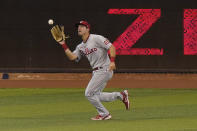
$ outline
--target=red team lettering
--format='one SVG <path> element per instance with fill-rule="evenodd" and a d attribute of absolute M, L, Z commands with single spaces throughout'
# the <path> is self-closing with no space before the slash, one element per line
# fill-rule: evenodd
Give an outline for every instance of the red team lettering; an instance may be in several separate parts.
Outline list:
<path fill-rule="evenodd" d="M 85 51 L 80 50 L 81 54 L 85 55 L 83 56 L 88 55 L 98 50 L 96 49 L 98 48 L 94 48 L 90 49 L 86 48 Z"/>
<path fill-rule="evenodd" d="M 118 56 L 119 55 L 163 55 L 163 49 L 151 48 L 131 48 L 150 28 L 160 17 L 161 15 L 161 9 L 109 9 L 108 12 L 108 14 L 127 15 L 133 15 L 131 14 L 139 15 L 139 17 L 128 27 L 127 28 L 113 43 L 113 44 L 116 48 Z"/>
<path fill-rule="evenodd" d="M 185 9 L 184 12 L 184 21 L 183 19 L 184 27 L 184 55 L 197 55 L 197 9 Z"/>

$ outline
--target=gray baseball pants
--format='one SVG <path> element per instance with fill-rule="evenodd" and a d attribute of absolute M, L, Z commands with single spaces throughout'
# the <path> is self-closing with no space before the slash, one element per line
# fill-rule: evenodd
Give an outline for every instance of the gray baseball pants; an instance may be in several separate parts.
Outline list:
<path fill-rule="evenodd" d="M 105 108 L 101 102 L 110 102 L 118 99 L 121 100 L 123 99 L 121 94 L 119 93 L 121 92 L 111 92 L 113 93 L 106 92 L 102 92 L 103 90 L 106 86 L 107 82 L 111 79 L 113 75 L 113 71 L 110 71 L 109 72 L 108 68 L 109 67 L 94 71 L 93 70 L 91 81 L 90 79 L 89 83 L 86 88 L 85 93 L 86 98 L 90 101 L 90 102 L 97 110 L 100 116 L 105 116 L 109 114 L 109 111 Z"/>

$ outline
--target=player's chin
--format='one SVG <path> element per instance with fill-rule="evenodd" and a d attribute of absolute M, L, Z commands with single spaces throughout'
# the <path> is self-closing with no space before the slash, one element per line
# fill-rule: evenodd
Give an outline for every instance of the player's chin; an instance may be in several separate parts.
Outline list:
<path fill-rule="evenodd" d="M 78 35 L 81 36 L 82 36 L 86 33 L 83 31 L 78 31 Z"/>
<path fill-rule="evenodd" d="M 82 36 L 82 33 L 80 32 L 78 32 L 78 36 Z"/>

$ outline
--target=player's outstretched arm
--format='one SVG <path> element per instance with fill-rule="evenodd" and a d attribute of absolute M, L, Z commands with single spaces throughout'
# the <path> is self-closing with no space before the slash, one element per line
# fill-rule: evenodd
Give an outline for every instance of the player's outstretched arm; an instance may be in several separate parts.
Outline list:
<path fill-rule="evenodd" d="M 63 26 L 56 25 L 51 28 L 51 33 L 54 39 L 61 45 L 62 45 L 62 46 L 64 49 L 65 53 L 69 59 L 69 60 L 73 60 L 77 59 L 77 56 L 71 52 L 66 43 L 65 40 L 67 38 L 64 33 L 64 26 Z M 53 24 L 53 21 L 52 22 Z"/>
<path fill-rule="evenodd" d="M 110 59 L 111 63 L 110 64 L 109 70 L 115 70 L 116 69 L 115 60 L 116 54 L 116 50 L 114 46 L 112 44 L 110 48 L 109 47 Z"/>
<path fill-rule="evenodd" d="M 65 53 L 67 56 L 69 60 L 76 60 L 77 58 L 77 56 L 73 53 L 71 51 L 68 47 L 65 41 L 64 40 L 58 43 L 63 46 L 61 47 L 64 49 Z"/>

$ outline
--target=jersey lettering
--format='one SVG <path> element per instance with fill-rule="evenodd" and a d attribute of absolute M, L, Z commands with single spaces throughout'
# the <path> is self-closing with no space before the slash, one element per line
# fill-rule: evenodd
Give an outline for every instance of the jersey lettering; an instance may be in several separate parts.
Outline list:
<path fill-rule="evenodd" d="M 83 56 L 88 55 L 98 50 L 96 49 L 98 48 L 94 48 L 90 49 L 86 48 L 85 51 L 80 50 L 81 54 L 85 55 Z"/>

